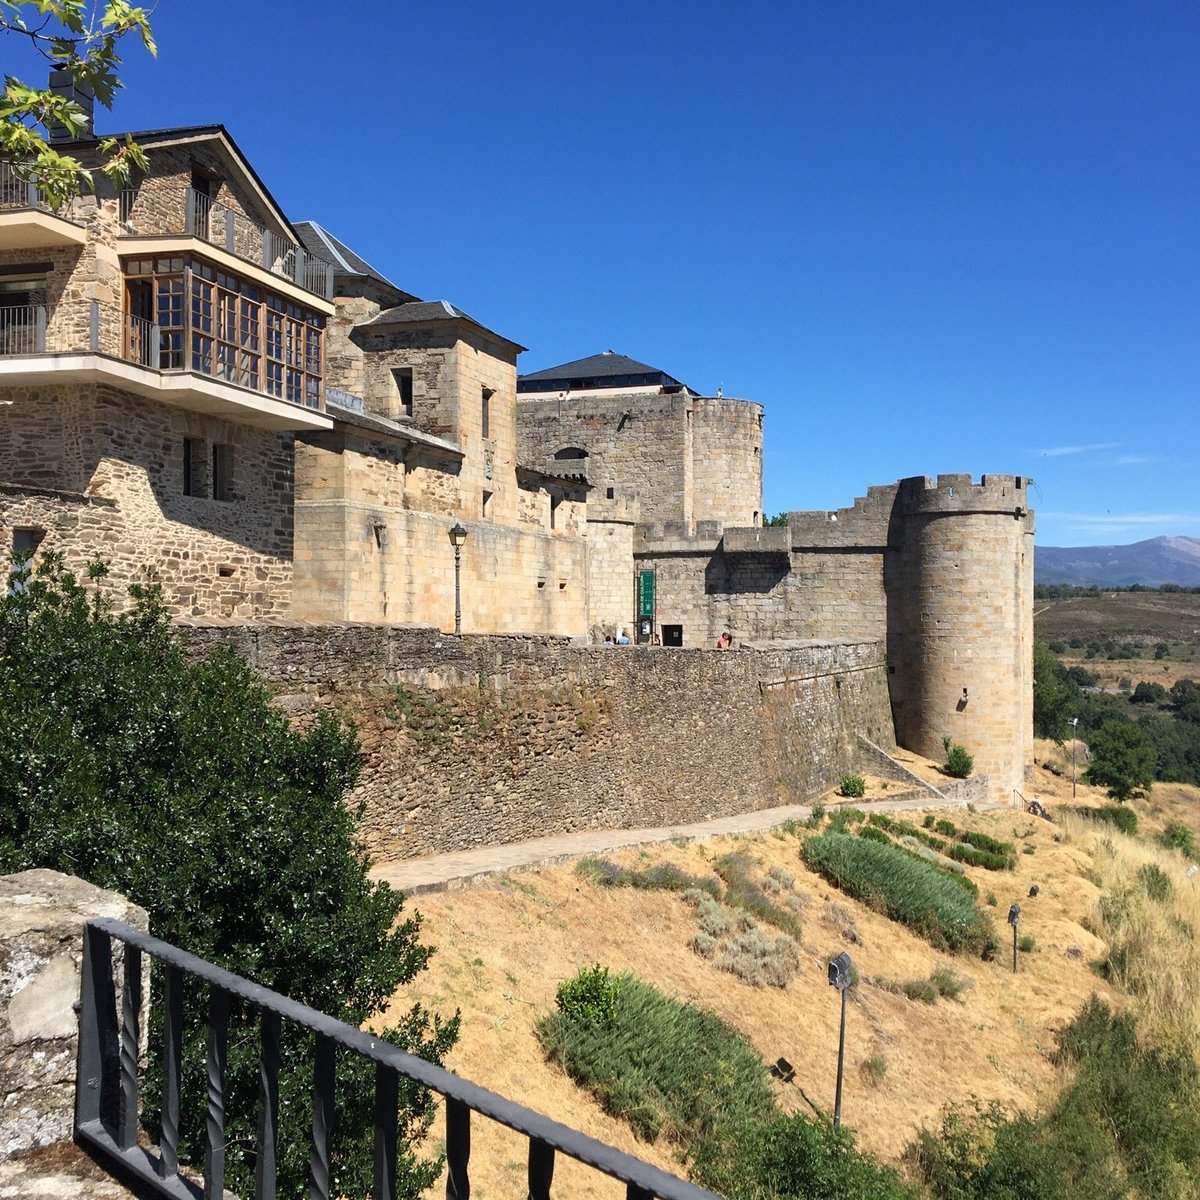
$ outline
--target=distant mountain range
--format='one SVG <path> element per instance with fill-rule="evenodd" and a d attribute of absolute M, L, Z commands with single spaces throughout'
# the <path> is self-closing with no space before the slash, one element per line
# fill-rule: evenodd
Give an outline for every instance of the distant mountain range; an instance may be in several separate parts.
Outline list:
<path fill-rule="evenodd" d="M 1138 584 L 1153 586 L 1170 583 L 1186 586 L 1200 586 L 1200 539 L 1181 536 L 1175 537 L 1163 536 L 1125 545 L 1074 547 L 1035 546 L 1035 581 L 1040 584 L 1064 583 L 1084 586 L 1094 584 L 1120 587 Z"/>

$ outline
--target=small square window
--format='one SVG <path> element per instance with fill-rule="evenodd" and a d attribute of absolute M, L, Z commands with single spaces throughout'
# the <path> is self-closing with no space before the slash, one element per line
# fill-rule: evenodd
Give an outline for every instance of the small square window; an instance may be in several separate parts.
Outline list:
<path fill-rule="evenodd" d="M 490 507 L 493 495 L 493 492 L 486 490 L 482 492 L 481 514 L 484 518 L 488 518 L 490 514 Z"/>
<path fill-rule="evenodd" d="M 395 387 L 396 414 L 412 418 L 414 397 L 413 382 L 413 371 L 411 367 L 393 368 L 391 372 Z"/>
<path fill-rule="evenodd" d="M 615 493 L 615 489 L 612 487 L 608 487 L 606 490 L 606 498 L 610 500 L 614 499 Z"/>
<path fill-rule="evenodd" d="M 221 501 L 231 501 L 233 497 L 233 447 L 225 444 L 214 444 L 212 448 L 212 498 Z"/>

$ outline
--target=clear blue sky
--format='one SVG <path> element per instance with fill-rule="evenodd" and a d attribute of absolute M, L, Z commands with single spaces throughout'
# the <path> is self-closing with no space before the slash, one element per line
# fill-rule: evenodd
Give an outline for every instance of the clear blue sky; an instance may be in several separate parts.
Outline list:
<path fill-rule="evenodd" d="M 224 122 L 292 218 L 321 221 L 401 286 L 425 298 L 447 298 L 530 349 L 519 364 L 527 372 L 611 347 L 665 369 L 699 390 L 755 399 L 766 406 L 765 511 L 844 506 L 871 484 L 920 473 L 995 471 L 1031 475 L 1041 544 L 1119 543 L 1167 533 L 1200 535 L 1200 220 L 1200 5 L 1180 2 L 666 3 L 300 3 L 161 0 L 154 20 L 160 58 L 129 48 L 126 90 L 101 129 Z M 5 43 L 6 69 L 17 68 L 18 48 Z"/>

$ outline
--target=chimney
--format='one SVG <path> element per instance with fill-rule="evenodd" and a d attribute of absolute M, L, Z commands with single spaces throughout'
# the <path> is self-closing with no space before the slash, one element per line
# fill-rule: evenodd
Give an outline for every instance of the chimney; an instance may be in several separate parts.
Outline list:
<path fill-rule="evenodd" d="M 49 90 L 55 94 L 76 102 L 83 109 L 85 116 L 85 122 L 81 131 L 77 134 L 72 133 L 65 125 L 52 121 L 48 126 L 49 141 L 53 144 L 78 140 L 94 140 L 94 93 L 90 86 L 85 83 L 77 83 L 67 70 L 56 67 L 51 69 L 49 76 Z"/>

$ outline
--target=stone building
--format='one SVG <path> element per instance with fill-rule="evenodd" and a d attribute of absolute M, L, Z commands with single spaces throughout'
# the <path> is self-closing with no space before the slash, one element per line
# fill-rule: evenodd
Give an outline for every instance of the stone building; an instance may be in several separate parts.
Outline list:
<path fill-rule="evenodd" d="M 998 795 L 1019 786 L 1030 739 L 1033 527 L 1022 477 L 945 475 L 873 487 L 846 510 L 790 514 L 787 527 L 762 527 L 763 407 L 751 401 L 698 394 L 672 374 L 610 351 L 517 378 L 520 345 L 445 300 L 425 301 L 398 287 L 317 222 L 291 224 L 222 126 L 137 132 L 149 169 L 118 194 L 101 181 L 96 192 L 54 212 L 14 168 L 0 163 L 0 545 L 19 550 L 59 550 L 76 571 L 96 556 L 106 560 L 120 588 L 153 571 L 178 616 L 414 624 L 463 632 L 540 634 L 598 642 L 622 629 L 676 648 L 710 648 L 725 630 L 739 643 L 852 641 L 885 650 L 895 740 L 934 757 L 946 735 L 966 744 Z M 61 147 L 90 164 L 98 153 L 91 132 Z M 458 561 L 448 533 L 466 531 Z"/>
<path fill-rule="evenodd" d="M 588 624 L 587 561 L 584 528 L 587 486 L 579 475 L 551 475 L 518 462 L 516 426 L 516 360 L 523 347 L 488 328 L 447 301 L 421 301 L 398 288 L 320 225 L 308 221 L 297 226 L 306 248 L 333 261 L 335 313 L 327 328 L 328 431 L 305 433 L 296 442 L 296 550 L 294 616 L 413 623 L 454 627 L 456 567 L 447 532 L 455 523 L 468 532 L 458 572 L 464 631 L 583 634 Z"/>
<path fill-rule="evenodd" d="M 96 555 L 106 559 L 118 583 L 134 582 L 146 567 L 158 575 L 172 611 L 250 617 L 289 611 L 293 560 L 292 445 L 296 432 L 331 428 L 324 401 L 323 325 L 334 309 L 329 297 L 330 269 L 304 252 L 286 218 L 222 126 L 137 133 L 150 162 L 146 174 L 119 194 L 106 186 L 54 213 L 9 164 L 0 164 L 0 523 L 12 548 L 60 550 L 75 570 Z M 87 164 L 97 157 L 94 138 L 60 145 Z"/>

